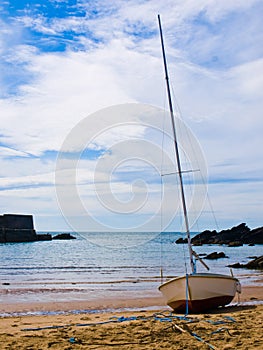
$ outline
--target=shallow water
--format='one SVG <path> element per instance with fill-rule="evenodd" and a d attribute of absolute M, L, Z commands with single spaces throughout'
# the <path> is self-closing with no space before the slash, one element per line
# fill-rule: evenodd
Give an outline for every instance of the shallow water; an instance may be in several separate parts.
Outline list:
<path fill-rule="evenodd" d="M 78 238 L 70 241 L 64 240 L 43 241 L 30 243 L 0 244 L 0 302 L 5 303 L 22 302 L 91 300 L 106 297 L 121 297 L 124 293 L 138 296 L 159 296 L 157 288 L 160 283 L 160 270 L 162 266 L 164 276 L 175 276 L 186 272 L 186 265 L 189 273 L 187 246 L 173 244 L 182 235 L 178 233 L 164 233 L 157 235 L 150 233 L 96 233 L 88 233 L 84 235 L 72 234 Z M 194 247 L 197 253 L 206 253 L 223 251 L 229 258 L 210 261 L 206 260 L 212 272 L 223 273 L 230 273 L 226 265 L 238 262 L 245 263 L 251 260 L 249 257 L 262 255 L 262 246 L 258 245 L 254 246 L 230 247 L 205 245 L 200 247 Z M 242 284 L 262 284 L 262 275 L 259 271 L 242 269 L 233 269 L 234 273 L 240 280 Z M 197 262 L 198 271 L 204 271 L 203 267 Z M 125 248 L 113 248 L 123 246 Z"/>

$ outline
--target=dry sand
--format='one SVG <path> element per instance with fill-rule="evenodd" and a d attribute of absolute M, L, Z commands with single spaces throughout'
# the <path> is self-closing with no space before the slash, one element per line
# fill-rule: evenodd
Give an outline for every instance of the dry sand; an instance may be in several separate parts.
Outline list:
<path fill-rule="evenodd" d="M 263 304 L 252 305 L 252 300 L 263 301 L 263 292 L 261 287 L 245 287 L 243 291 L 240 304 L 226 307 L 208 314 L 190 315 L 185 319 L 180 315 L 170 314 L 170 310 L 162 304 L 162 300 L 158 298 L 151 298 L 143 300 L 125 300 L 114 301 L 109 299 L 102 304 L 99 300 L 90 304 L 76 303 L 52 304 L 27 305 L 23 304 L 1 305 L 1 312 L 53 310 L 64 310 L 65 314 L 53 315 L 6 317 L 0 318 L 0 349 L 36 349 L 40 350 L 49 349 L 168 349 L 262 349 L 263 345 L 262 329 L 263 323 Z M 152 306 L 159 305 L 158 311 L 145 311 L 144 306 Z M 128 306 L 142 308 L 132 311 L 120 311 L 120 308 Z M 69 312 L 69 310 L 85 310 L 78 314 Z M 100 309 L 99 304 L 103 309 L 93 314 L 91 309 Z M 105 308 L 110 307 L 118 309 L 105 312 Z M 250 300 L 250 303 L 241 303 L 246 300 Z"/>

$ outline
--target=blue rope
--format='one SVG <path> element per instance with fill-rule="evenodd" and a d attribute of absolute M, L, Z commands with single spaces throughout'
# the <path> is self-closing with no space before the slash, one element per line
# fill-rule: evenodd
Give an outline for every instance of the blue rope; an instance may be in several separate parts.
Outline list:
<path fill-rule="evenodd" d="M 185 316 L 172 315 L 171 311 L 168 315 L 164 313 L 156 313 L 148 317 L 140 316 L 132 316 L 128 317 L 120 316 L 121 317 L 114 316 L 109 319 L 110 320 L 104 321 L 91 323 L 87 323 L 69 324 L 58 326 L 49 326 L 37 328 L 30 328 L 22 329 L 22 331 L 31 331 L 48 330 L 53 329 L 70 327 L 75 325 L 77 327 L 81 327 L 99 325 L 107 324 L 112 323 L 120 323 L 128 321 L 133 321 L 140 320 L 144 321 L 149 320 L 153 320 L 163 322 L 172 322 L 176 320 L 181 320 L 185 321 L 189 323 L 197 321 L 196 319 L 192 319 Z M 188 331 L 189 334 L 194 337 L 199 341 L 205 343 L 211 350 L 216 350 L 212 345 L 204 340 L 194 332 Z M 204 320 L 214 325 L 225 323 L 237 322 L 233 318 L 229 316 L 223 317 L 231 322 L 222 321 L 218 321 Z M 210 333 L 210 335 L 223 331 L 227 331 L 230 335 L 228 328 L 220 328 L 215 331 Z M 69 339 L 69 343 L 75 343 L 77 340 L 73 337 Z"/>
<path fill-rule="evenodd" d="M 210 320 L 205 320 L 206 322 L 211 324 L 214 325 L 224 324 L 229 323 L 233 323 L 237 321 L 233 318 L 229 316 L 224 316 L 223 318 L 229 321 L 220 320 L 216 321 Z"/>
<path fill-rule="evenodd" d="M 220 328 L 210 333 L 210 335 L 225 331 L 231 336 L 232 336 L 230 333 L 228 328 L 224 327 Z"/>
<path fill-rule="evenodd" d="M 235 322 L 237 321 L 232 317 L 230 316 L 225 316 L 222 318 L 224 318 L 230 321 Z"/>
<path fill-rule="evenodd" d="M 50 326 L 35 328 L 29 328 L 21 329 L 21 331 L 37 331 L 42 330 L 55 329 L 64 328 L 72 326 L 71 324 L 67 324 L 69 325 L 54 326 Z"/>
<path fill-rule="evenodd" d="M 152 320 L 162 322 L 167 322 L 171 323 L 176 320 L 186 321 L 187 323 L 196 322 L 196 319 L 187 317 L 186 315 L 183 316 L 173 315 L 172 312 L 166 313 L 159 312 L 147 317 L 143 316 L 132 316 L 128 317 L 120 316 L 121 317 L 113 316 L 108 320 L 99 322 L 89 323 L 68 324 L 64 325 L 56 326 L 49 326 L 37 328 L 32 328 L 20 329 L 23 331 L 34 331 L 56 329 L 70 327 L 74 326 L 79 327 L 91 326 L 107 324 L 112 323 L 120 323 L 128 321 L 132 321 L 141 320 L 141 321 Z M 226 324 L 236 322 L 236 320 L 229 316 L 223 316 L 224 320 L 215 321 L 211 320 L 203 320 L 213 325 Z M 207 345 L 211 350 L 216 350 L 212 345 L 203 339 L 195 333 L 188 330 L 187 332 L 197 340 Z M 231 336 L 232 336 L 229 331 L 227 327 L 222 327 L 210 333 L 210 335 L 225 331 Z M 69 340 L 70 343 L 75 343 L 76 339 L 72 337 Z M 188 274 L 187 276 L 186 281 L 188 278 Z"/>
<path fill-rule="evenodd" d="M 162 318 L 168 318 L 172 320 L 183 320 L 189 322 L 193 322 L 194 320 L 185 316 L 186 315 L 182 316 L 174 315 L 171 312 L 167 315 L 166 315 L 163 313 L 155 313 L 153 316 L 156 320 L 158 320 Z M 153 317 L 151 316 L 150 316 L 151 319 Z"/>
<path fill-rule="evenodd" d="M 180 316 L 174 315 L 170 312 L 167 316 L 163 313 L 156 313 L 151 316 L 147 317 L 141 316 L 132 316 L 128 317 L 120 316 L 121 317 L 114 316 L 109 319 L 110 320 L 92 323 L 78 323 L 74 326 L 81 327 L 99 325 L 107 324 L 112 323 L 123 323 L 121 322 L 140 320 L 144 321 L 152 319 L 156 321 L 165 322 L 171 322 L 175 320 L 183 320 L 189 322 L 193 322 L 193 320 L 184 316 Z M 36 331 L 43 330 L 56 329 L 65 328 L 73 326 L 73 324 L 65 324 L 67 325 L 48 326 L 44 327 L 32 328 L 26 328 L 20 330 L 22 331 Z"/>
<path fill-rule="evenodd" d="M 211 344 L 205 341 L 195 333 L 194 332 L 190 332 L 191 335 L 195 337 L 198 341 L 205 343 L 210 349 L 216 350 Z"/>
<path fill-rule="evenodd" d="M 188 274 L 186 274 L 186 307 L 185 316 L 189 315 L 188 314 L 188 310 L 189 312 L 188 307 Z"/>
<path fill-rule="evenodd" d="M 194 265 L 194 269 L 193 273 L 195 274 L 197 270 L 196 265 L 196 259 L 193 260 Z"/>

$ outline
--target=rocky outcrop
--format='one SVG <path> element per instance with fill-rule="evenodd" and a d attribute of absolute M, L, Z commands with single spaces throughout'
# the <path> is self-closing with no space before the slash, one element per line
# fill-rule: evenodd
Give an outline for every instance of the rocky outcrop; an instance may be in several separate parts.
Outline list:
<path fill-rule="evenodd" d="M 224 252 L 213 252 L 209 254 L 204 257 L 204 259 L 215 260 L 215 259 L 224 258 L 228 258 L 225 254 Z"/>
<path fill-rule="evenodd" d="M 37 234 L 37 241 L 48 241 L 52 240 L 52 235 L 48 233 L 46 234 Z"/>
<path fill-rule="evenodd" d="M 181 236 L 179 239 L 177 239 L 175 243 L 178 244 L 186 244 L 187 243 L 187 239 L 185 238 L 184 240 Z"/>
<path fill-rule="evenodd" d="M 59 234 L 53 237 L 53 240 L 70 240 L 75 239 L 77 238 L 73 236 L 69 233 L 62 233 L 60 234 Z"/>
<path fill-rule="evenodd" d="M 246 268 L 251 269 L 259 269 L 263 270 L 263 256 L 261 256 L 259 257 L 254 259 L 246 264 Z"/>
<path fill-rule="evenodd" d="M 228 267 L 237 268 L 258 269 L 263 270 L 263 256 L 262 256 L 254 258 L 252 261 L 251 261 L 246 264 L 234 263 L 236 264 L 228 265 Z"/>
<path fill-rule="evenodd" d="M 245 223 L 243 223 L 230 229 L 219 231 L 221 232 L 207 230 L 195 236 L 191 241 L 193 245 L 208 244 L 226 244 L 232 246 L 240 246 L 244 244 L 263 244 L 263 227 L 251 230 Z"/>
<path fill-rule="evenodd" d="M 246 244 L 263 244 L 263 227 L 259 227 L 261 228 L 257 228 L 250 231 L 249 237 L 246 237 L 245 241 L 243 242 Z"/>

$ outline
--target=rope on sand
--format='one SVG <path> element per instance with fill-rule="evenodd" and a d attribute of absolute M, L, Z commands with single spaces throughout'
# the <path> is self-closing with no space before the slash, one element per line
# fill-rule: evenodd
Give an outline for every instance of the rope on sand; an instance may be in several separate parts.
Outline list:
<path fill-rule="evenodd" d="M 192 322 L 192 319 L 190 319 L 184 316 L 178 316 L 171 314 L 170 312 L 168 316 L 162 313 L 156 313 L 152 315 L 147 317 L 141 316 L 135 316 L 125 317 L 123 316 L 119 317 L 115 316 L 111 317 L 108 321 L 98 322 L 92 323 L 76 324 L 76 326 L 80 327 L 87 326 L 98 325 L 110 323 L 120 323 L 130 321 L 137 321 L 139 320 L 144 321 L 151 320 L 163 322 L 172 322 L 176 319 Z"/>
<path fill-rule="evenodd" d="M 217 350 L 217 348 L 216 348 L 209 343 L 204 340 L 199 336 L 195 333 L 193 332 L 189 332 L 189 334 L 193 336 L 199 341 L 207 345 L 210 349 L 215 350 Z"/>
<path fill-rule="evenodd" d="M 235 319 L 229 316 L 224 316 L 224 320 L 215 321 L 211 320 L 203 320 L 196 318 L 190 318 L 186 316 L 182 316 L 174 315 L 171 312 L 168 314 L 159 312 L 147 317 L 143 316 L 134 316 L 126 317 L 122 316 L 120 317 L 114 316 L 109 319 L 105 321 L 85 323 L 69 324 L 64 325 L 50 326 L 35 328 L 25 328 L 20 331 L 36 331 L 43 330 L 58 329 L 70 327 L 74 326 L 79 327 L 93 326 L 114 323 L 120 323 L 132 321 L 143 321 L 152 320 L 160 322 L 167 322 L 172 323 L 172 328 L 174 331 L 178 330 L 183 333 L 187 333 L 194 337 L 197 340 L 207 345 L 211 350 L 216 350 L 216 347 L 215 347 L 203 339 L 198 335 L 190 330 L 187 324 L 201 321 L 211 323 L 209 324 L 215 325 L 231 323 L 236 322 Z M 226 331 L 231 335 L 227 327 L 222 327 L 217 330 L 210 333 L 210 335 L 221 332 Z M 180 321 L 185 321 L 184 328 L 175 323 L 179 320 Z"/>
<path fill-rule="evenodd" d="M 67 324 L 69 325 L 65 325 L 49 326 L 44 327 L 30 328 L 26 328 L 20 330 L 22 331 L 33 331 L 46 330 L 53 329 L 66 328 L 74 325 L 72 324 Z"/>
<path fill-rule="evenodd" d="M 228 321 L 222 320 L 215 321 L 211 320 L 206 320 L 204 321 L 213 325 L 216 325 L 230 323 L 235 323 L 236 321 L 235 319 L 230 316 L 224 316 L 222 317 Z"/>
<path fill-rule="evenodd" d="M 233 336 L 230 332 L 228 328 L 224 327 L 218 329 L 217 330 L 210 333 L 211 335 L 214 334 L 225 331 L 229 334 L 229 336 L 233 337 L 231 336 Z"/>

